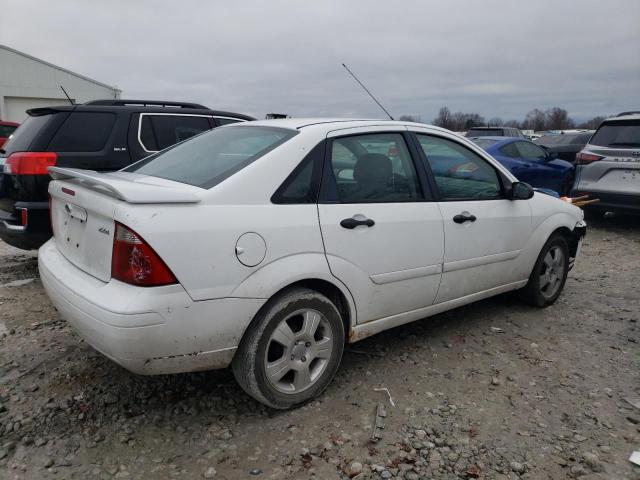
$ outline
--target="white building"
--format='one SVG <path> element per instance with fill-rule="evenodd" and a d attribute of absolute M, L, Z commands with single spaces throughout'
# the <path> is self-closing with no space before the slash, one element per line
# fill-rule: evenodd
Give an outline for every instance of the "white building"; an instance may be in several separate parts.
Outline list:
<path fill-rule="evenodd" d="M 68 104 L 69 102 L 61 88 L 61 85 L 75 103 L 83 103 L 91 100 L 120 98 L 121 91 L 115 87 L 105 84 L 0 44 L 0 120 L 21 122 L 27 117 L 25 110 L 32 108 Z"/>

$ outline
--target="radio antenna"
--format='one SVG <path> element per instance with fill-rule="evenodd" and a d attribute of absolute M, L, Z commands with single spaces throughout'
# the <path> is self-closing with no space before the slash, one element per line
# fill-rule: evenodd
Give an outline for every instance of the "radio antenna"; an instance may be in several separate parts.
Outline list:
<path fill-rule="evenodd" d="M 342 63 L 342 65 L 347 71 L 365 91 L 375 102 L 385 113 L 391 120 L 395 120 L 394 119 L 391 115 L 374 96 L 366 87 L 356 76 L 346 65 L 347 64 Z"/>
<path fill-rule="evenodd" d="M 71 105 L 74 105 L 74 103 L 73 101 L 68 94 L 62 85 L 60 85 L 60 87 L 65 95 L 69 101 Z"/>

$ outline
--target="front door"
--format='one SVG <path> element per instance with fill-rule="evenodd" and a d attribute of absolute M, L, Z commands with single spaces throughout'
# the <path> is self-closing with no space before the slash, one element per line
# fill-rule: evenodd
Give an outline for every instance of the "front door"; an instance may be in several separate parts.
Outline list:
<path fill-rule="evenodd" d="M 445 237 L 445 250 L 442 281 L 436 300 L 439 303 L 498 287 L 522 280 L 518 275 L 518 258 L 531 233 L 531 210 L 528 200 L 510 200 L 505 198 L 497 170 L 490 162 L 457 141 L 443 137 L 418 133 L 416 137 L 433 175 L 438 195 L 438 203 L 443 216 Z"/>
<path fill-rule="evenodd" d="M 431 305 L 435 299 L 441 276 L 444 244 L 443 222 L 437 204 L 432 201 L 427 187 L 424 166 L 415 163 L 408 146 L 406 129 L 402 127 L 380 127 L 380 132 L 370 133 L 371 129 L 340 130 L 329 135 L 320 202 L 318 206 L 321 229 L 327 258 L 331 272 L 347 286 L 354 297 L 359 323 L 394 315 Z"/>

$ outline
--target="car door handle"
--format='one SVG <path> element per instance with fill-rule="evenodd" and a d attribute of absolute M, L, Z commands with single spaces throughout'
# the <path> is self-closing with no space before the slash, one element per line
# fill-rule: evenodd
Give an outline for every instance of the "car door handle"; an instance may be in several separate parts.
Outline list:
<path fill-rule="evenodd" d="M 374 220 L 366 218 L 362 219 L 350 218 L 346 218 L 341 221 L 340 224 L 343 228 L 349 229 L 353 229 L 358 226 L 364 226 L 371 227 L 375 225 Z"/>
<path fill-rule="evenodd" d="M 464 212 L 456 215 L 452 218 L 454 222 L 460 224 L 464 223 L 468 221 L 473 222 L 477 219 L 475 215 L 469 214 L 468 212 Z"/>

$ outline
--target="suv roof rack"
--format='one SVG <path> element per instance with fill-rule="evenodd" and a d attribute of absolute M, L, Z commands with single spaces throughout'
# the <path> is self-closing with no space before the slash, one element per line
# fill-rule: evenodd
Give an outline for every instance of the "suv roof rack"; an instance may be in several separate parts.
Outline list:
<path fill-rule="evenodd" d="M 195 103 L 164 101 L 144 100 L 126 99 L 108 99 L 106 100 L 95 100 L 84 103 L 84 105 L 103 106 L 148 106 L 171 107 L 183 108 L 202 109 L 208 109 L 208 107 Z"/>
<path fill-rule="evenodd" d="M 640 111 L 627 111 L 625 112 L 620 113 L 615 117 L 619 117 L 629 115 L 640 114 Z"/>

